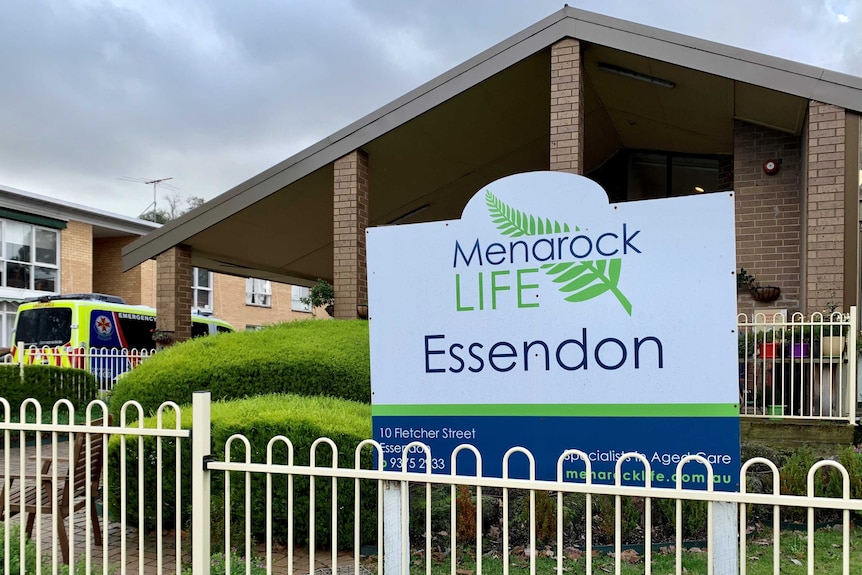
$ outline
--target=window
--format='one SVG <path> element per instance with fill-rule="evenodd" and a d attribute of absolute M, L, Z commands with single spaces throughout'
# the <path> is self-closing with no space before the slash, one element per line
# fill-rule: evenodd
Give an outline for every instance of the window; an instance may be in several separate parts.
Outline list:
<path fill-rule="evenodd" d="M 194 311 L 200 310 L 211 312 L 213 308 L 213 273 L 207 270 L 198 268 L 193 268 L 193 277 L 192 284 L 193 298 L 192 305 Z"/>
<path fill-rule="evenodd" d="M 209 335 L 209 324 L 202 322 L 193 321 L 192 326 L 192 338 Z"/>
<path fill-rule="evenodd" d="M 117 313 L 118 319 L 119 329 L 122 334 L 122 343 L 116 347 L 123 347 L 131 349 L 144 350 L 153 348 L 153 332 L 156 326 L 156 317 L 141 314 L 123 313 Z M 102 313 L 108 315 L 112 312 L 104 311 L 94 311 L 93 314 Z"/>
<path fill-rule="evenodd" d="M 271 281 L 253 278 L 246 278 L 246 304 L 250 305 L 266 307 L 271 307 Z"/>
<path fill-rule="evenodd" d="M 2 233 L 2 261 L 0 261 L 0 285 L 11 288 L 52 292 L 59 292 L 58 277 L 59 279 L 58 252 L 59 235 L 56 230 L 43 228 L 27 223 L 10 220 L 0 220 L 0 233 Z"/>
<path fill-rule="evenodd" d="M 14 343 L 12 340 L 12 332 L 14 325 L 17 312 L 17 304 L 6 302 L 2 302 L 0 305 L 0 335 L 2 335 L 2 340 L 0 340 L 0 346 L 7 347 L 11 347 Z"/>
<path fill-rule="evenodd" d="M 28 345 L 49 346 L 63 345 L 71 340 L 72 312 L 71 308 L 37 308 L 23 311 L 19 316 L 15 339 Z"/>
<path fill-rule="evenodd" d="M 291 309 L 294 311 L 311 312 L 311 306 L 302 302 L 300 298 L 306 298 L 309 296 L 310 288 L 298 286 L 292 286 L 291 295 Z"/>
<path fill-rule="evenodd" d="M 679 154 L 655 151 L 621 150 L 599 167 L 587 176 L 601 185 L 609 195 L 610 201 L 617 202 L 679 196 L 729 189 L 730 183 L 722 183 L 720 176 L 720 167 L 723 160 L 727 161 L 727 156 Z"/>

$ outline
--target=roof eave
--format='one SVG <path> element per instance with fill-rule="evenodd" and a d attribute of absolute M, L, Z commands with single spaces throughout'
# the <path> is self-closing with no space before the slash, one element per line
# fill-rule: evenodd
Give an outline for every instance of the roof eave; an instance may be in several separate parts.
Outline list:
<path fill-rule="evenodd" d="M 142 236 L 158 229 L 160 224 L 100 210 L 6 186 L 0 186 L 0 197 L 8 208 L 65 221 L 76 221 L 126 234 Z"/>
<path fill-rule="evenodd" d="M 127 270 L 155 256 L 352 151 L 525 58 L 565 37 L 570 37 L 744 82 L 809 99 L 813 99 L 855 110 L 862 101 L 862 78 L 825 70 L 817 67 L 572 8 L 566 7 L 560 10 L 318 142 L 224 193 L 177 220 L 127 246 L 123 251 L 123 269 Z"/>

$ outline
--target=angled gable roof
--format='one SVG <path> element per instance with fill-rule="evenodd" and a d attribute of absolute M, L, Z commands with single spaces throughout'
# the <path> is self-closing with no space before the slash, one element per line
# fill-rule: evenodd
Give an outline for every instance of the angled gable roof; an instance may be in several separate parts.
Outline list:
<path fill-rule="evenodd" d="M 217 271 L 303 284 L 317 277 L 331 277 L 331 252 L 331 162 L 358 148 L 367 148 L 372 159 L 372 225 L 391 223 L 397 205 L 403 212 L 422 205 L 420 193 L 399 203 L 377 204 L 378 175 L 388 171 L 396 173 L 406 154 L 429 154 L 422 139 L 456 140 L 462 124 L 471 122 L 470 107 L 451 104 L 458 98 L 475 100 L 474 106 L 489 103 L 492 98 L 481 93 L 494 84 L 520 87 L 526 79 L 536 81 L 535 70 L 546 68 L 547 49 L 561 38 L 573 37 L 592 44 L 805 99 L 814 99 L 858 111 L 862 105 L 862 79 L 852 76 L 571 8 L 566 7 L 252 178 L 126 247 L 123 253 L 123 268 L 128 269 L 180 243 L 192 246 L 194 264 Z M 445 176 L 475 190 L 498 172 L 500 158 L 507 157 L 514 168 L 535 169 L 536 158 L 545 153 L 548 144 L 541 142 L 541 133 L 529 133 L 524 140 L 496 150 L 492 156 L 476 159 Z M 520 88 L 506 92 L 508 98 L 524 98 L 523 102 L 512 101 L 508 108 L 494 102 L 500 115 L 519 110 L 542 100 L 541 89 L 530 98 Z M 449 198 L 464 193 L 452 182 L 438 182 L 434 190 Z M 450 124 L 450 131 L 438 131 L 430 120 L 423 125 L 422 117 L 437 113 Z M 260 250 L 252 250 L 253 242 L 280 245 L 281 253 L 266 255 Z M 388 152 L 398 144 L 399 152 L 375 155 L 369 151 L 385 139 L 389 142 Z M 452 214 L 436 208 L 427 210 L 427 219 L 453 218 Z M 441 155 L 427 161 L 458 163 L 458 154 Z M 227 236 L 240 246 L 234 251 L 223 239 Z M 539 115 L 547 111 L 547 99 L 537 106 Z M 518 131 L 528 131 L 529 122 L 524 120 Z M 412 172 L 418 180 L 424 175 Z M 399 185 L 410 186 L 407 179 Z"/>

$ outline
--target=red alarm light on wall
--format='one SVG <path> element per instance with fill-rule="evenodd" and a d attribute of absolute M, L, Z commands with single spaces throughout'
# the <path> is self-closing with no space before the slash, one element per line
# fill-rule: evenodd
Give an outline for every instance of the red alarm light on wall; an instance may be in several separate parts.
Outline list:
<path fill-rule="evenodd" d="M 780 160 L 770 159 L 763 162 L 763 169 L 766 174 L 771 175 L 776 174 L 779 170 L 780 164 Z"/>

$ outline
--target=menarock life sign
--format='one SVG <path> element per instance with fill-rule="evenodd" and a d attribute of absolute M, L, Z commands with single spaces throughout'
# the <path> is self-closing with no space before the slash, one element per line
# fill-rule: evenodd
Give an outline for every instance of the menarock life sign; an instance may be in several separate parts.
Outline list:
<path fill-rule="evenodd" d="M 617 459 L 625 452 L 640 452 L 649 462 L 653 486 L 675 486 L 677 462 L 688 454 L 701 454 L 712 464 L 715 489 L 732 490 L 738 488 L 739 443 L 733 194 L 717 193 L 610 205 L 602 188 L 587 178 L 554 172 L 533 172 L 506 177 L 483 188 L 467 203 L 460 220 L 368 229 L 368 264 L 374 438 L 382 444 L 386 469 L 400 469 L 402 450 L 414 440 L 431 446 L 432 459 L 411 455 L 407 466 L 415 471 L 451 472 L 453 449 L 466 442 L 481 450 L 483 476 L 503 476 L 503 455 L 514 446 L 526 447 L 534 455 L 536 477 L 555 480 L 559 456 L 569 448 L 587 452 L 594 483 L 613 483 Z M 706 487 L 705 467 L 688 463 L 682 476 L 687 487 Z M 643 464 L 625 463 L 621 470 L 623 484 L 644 484 Z M 585 464 L 565 459 L 563 479 L 585 481 Z M 527 477 L 527 457 L 516 454 L 510 458 L 508 477 Z M 457 458 L 458 473 L 475 473 L 475 456 L 464 452 Z"/>

